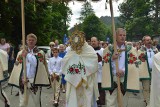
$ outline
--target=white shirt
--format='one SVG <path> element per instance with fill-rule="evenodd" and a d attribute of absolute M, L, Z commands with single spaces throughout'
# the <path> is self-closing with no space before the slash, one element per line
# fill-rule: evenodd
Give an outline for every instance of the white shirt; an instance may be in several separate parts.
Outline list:
<path fill-rule="evenodd" d="M 26 59 L 26 63 L 27 77 L 29 79 L 33 79 L 35 76 L 37 64 L 37 60 L 34 53 L 33 54 L 33 49 L 31 50 L 28 49 L 30 53 L 27 54 Z"/>
<path fill-rule="evenodd" d="M 48 64 L 48 70 L 50 74 L 50 75 L 54 73 L 55 73 L 59 75 L 60 74 L 61 64 L 61 60 L 63 59 L 58 56 L 57 58 L 55 57 L 50 58 Z"/>
<path fill-rule="evenodd" d="M 153 58 L 154 54 L 153 49 L 149 48 L 151 49 L 147 49 L 146 47 L 148 61 L 149 65 L 149 69 L 150 67 L 152 70 L 152 66 Z"/>
<path fill-rule="evenodd" d="M 122 51 L 119 56 L 118 61 L 119 70 L 123 70 L 124 74 L 125 72 L 125 51 Z M 112 71 L 113 75 L 116 75 L 116 68 L 115 61 L 112 61 Z M 125 45 L 123 45 L 119 48 L 117 45 L 117 49 L 125 49 Z"/>
<path fill-rule="evenodd" d="M 100 62 L 98 62 L 98 67 L 97 78 L 97 82 L 100 83 L 102 82 L 102 61 Z M 96 54 L 97 52 L 102 58 L 103 54 L 103 50 L 105 49 L 101 48 L 100 50 L 96 50 Z"/>

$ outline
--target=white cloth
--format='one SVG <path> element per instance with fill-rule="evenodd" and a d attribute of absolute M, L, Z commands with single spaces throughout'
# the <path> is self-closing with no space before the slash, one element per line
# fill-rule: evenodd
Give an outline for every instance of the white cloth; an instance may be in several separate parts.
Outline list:
<path fill-rule="evenodd" d="M 148 60 L 149 66 L 149 68 L 153 69 L 152 68 L 152 63 L 154 54 L 153 49 L 149 48 L 151 49 L 147 49 L 146 47 Z"/>
<path fill-rule="evenodd" d="M 81 54 L 77 54 L 76 52 L 71 50 L 67 52 L 67 53 L 63 59 L 62 60 L 62 70 L 64 75 L 65 73 L 65 78 L 67 82 L 66 98 L 66 102 L 68 107 L 81 107 L 79 106 L 87 107 L 91 107 L 91 106 L 93 103 L 93 97 L 98 98 L 98 94 L 97 77 L 96 73 L 98 70 L 98 62 L 96 53 L 92 47 L 90 46 L 85 42 L 84 47 L 83 45 Z M 74 66 L 78 67 L 80 71 L 80 73 L 74 73 L 76 72 L 72 69 L 71 71 L 75 72 L 73 73 L 68 72 L 70 71 L 69 68 L 73 67 L 75 70 Z M 81 70 L 84 66 L 85 68 L 85 72 L 84 74 L 84 70 Z M 81 83 L 81 84 L 79 87 L 79 83 Z"/>
<path fill-rule="evenodd" d="M 7 104 L 10 105 L 10 102 L 5 93 L 3 89 L 2 90 L 2 85 L 0 83 L 0 99 L 2 102 L 6 102 L 4 101 L 7 100 Z"/>
<path fill-rule="evenodd" d="M 124 71 L 125 74 L 125 51 L 122 51 L 119 56 L 118 63 L 119 69 Z M 116 68 L 115 61 L 112 61 L 112 69 L 113 75 L 116 75 Z M 125 49 L 125 45 L 123 45 L 119 48 L 117 45 L 117 49 Z"/>
<path fill-rule="evenodd" d="M 71 47 L 69 45 L 66 49 L 66 53 L 67 52 L 71 50 Z"/>
<path fill-rule="evenodd" d="M 10 46 L 8 43 L 3 44 L 5 45 L 0 44 L 0 49 L 1 49 L 7 52 L 7 49 L 11 47 Z"/>
<path fill-rule="evenodd" d="M 34 78 L 35 76 L 36 71 L 37 61 L 36 57 L 34 56 L 35 54 L 34 55 L 33 50 L 28 51 L 31 52 L 27 54 L 26 59 L 26 66 L 27 74 L 27 78 L 30 79 Z"/>
<path fill-rule="evenodd" d="M 98 89 L 96 90 L 95 88 L 95 84 L 97 84 L 96 77 L 97 79 L 97 76 L 93 74 L 91 75 L 87 78 L 88 80 L 88 88 L 83 87 L 83 86 L 76 88 L 68 82 L 67 81 L 67 86 L 66 99 L 67 107 L 98 107 L 95 104 L 95 98 L 97 101 L 98 97 L 96 92 L 97 91 L 98 93 Z"/>
<path fill-rule="evenodd" d="M 7 52 L 0 49 L 0 84 L 1 82 L 2 81 L 9 76 L 9 75 L 6 77 L 4 77 L 4 71 L 7 71 L 8 69 L 8 56 Z"/>
<path fill-rule="evenodd" d="M 36 94 L 33 92 L 32 91 L 30 88 L 31 86 L 29 82 L 28 84 L 27 93 L 26 102 L 25 104 L 24 94 L 21 93 L 21 91 L 19 91 L 19 99 L 20 101 L 19 106 L 22 107 L 27 107 L 28 105 L 29 96 L 30 94 L 35 105 L 35 107 L 41 107 L 40 102 L 40 91 L 39 86 L 37 91 Z"/>
<path fill-rule="evenodd" d="M 1 64 L 2 68 L 2 71 L 4 71 L 8 70 L 8 56 L 7 52 L 0 49 L 0 59 L 2 66 Z"/>
<path fill-rule="evenodd" d="M 156 54 L 153 58 L 153 67 L 152 74 L 151 87 L 150 102 L 150 107 L 159 107 L 160 105 L 160 52 Z"/>
<path fill-rule="evenodd" d="M 63 59 L 59 57 L 55 58 L 57 57 L 53 57 L 49 59 L 48 66 L 48 70 L 50 74 L 50 75 L 54 73 L 56 73 L 60 74 L 61 64 L 61 60 Z"/>
<path fill-rule="evenodd" d="M 86 81 L 87 81 L 87 78 L 85 77 L 89 76 L 94 73 L 97 72 L 98 64 L 97 56 L 95 52 L 91 46 L 89 46 L 86 42 L 82 48 L 82 53 L 80 54 L 75 53 L 77 52 L 70 50 L 72 51 L 68 51 L 64 58 L 62 60 L 62 67 L 61 71 L 62 71 L 64 75 L 65 73 L 65 79 L 69 82 L 76 87 L 77 87 L 79 83 L 80 83 L 82 79 Z M 87 73 L 82 72 L 80 73 L 76 73 L 73 75 L 69 74 L 69 69 L 72 65 L 76 65 L 80 64 L 85 66 L 85 72 Z M 72 80 L 77 80 L 75 81 Z"/>
<path fill-rule="evenodd" d="M 100 62 L 98 62 L 98 67 L 97 78 L 97 82 L 100 83 L 102 82 L 102 61 Z M 96 53 L 100 55 L 102 58 L 103 56 L 103 50 L 105 49 L 101 48 L 100 50 L 96 50 Z"/>
<path fill-rule="evenodd" d="M 118 94 L 117 89 L 117 87 L 110 96 L 110 92 L 108 91 L 106 91 L 106 101 L 107 103 L 105 107 L 118 107 L 117 96 L 117 92 Z M 127 107 L 128 102 L 128 98 L 129 94 L 127 91 L 124 96 L 122 95 L 121 94 L 122 97 L 123 107 Z"/>

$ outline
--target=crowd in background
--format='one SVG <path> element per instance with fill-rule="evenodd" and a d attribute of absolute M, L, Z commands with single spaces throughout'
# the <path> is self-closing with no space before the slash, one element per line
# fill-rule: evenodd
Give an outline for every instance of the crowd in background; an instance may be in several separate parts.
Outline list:
<path fill-rule="evenodd" d="M 45 55 L 47 62 L 49 62 L 51 58 L 55 57 L 55 50 L 56 48 L 56 53 L 58 53 L 58 57 L 63 58 L 67 52 L 70 48 L 69 44 L 59 44 L 59 41 L 57 40 L 50 42 L 49 45 L 50 48 Z M 14 55 L 15 53 L 13 45 L 8 41 L 7 43 L 5 38 L 1 38 L 0 44 L 0 48 L 8 53 L 8 70 L 10 74 L 12 70 L 14 65 L 15 59 Z M 103 55 L 103 50 L 111 44 L 105 41 L 101 41 L 96 37 L 92 37 L 91 40 L 87 40 L 87 43 L 93 47 L 95 51 L 101 55 L 101 58 Z M 137 42 L 133 42 L 127 41 L 125 43 L 126 45 L 130 45 L 134 47 L 137 51 L 142 48 L 143 48 L 145 41 L 146 43 L 145 37 L 143 38 Z M 160 52 L 160 45 L 157 40 L 149 40 L 148 43 L 152 45 L 151 46 L 154 52 L 156 51 L 156 54 L 159 50 Z M 105 91 L 102 91 L 101 88 L 101 75 L 103 74 L 97 74 L 99 75 L 98 80 L 98 87 L 100 95 L 103 101 L 105 101 L 105 96 L 102 95 L 105 95 Z M 61 84 L 62 84 L 61 87 L 63 93 L 67 92 L 66 91 L 66 85 L 65 87 L 66 82 L 64 78 L 65 76 L 66 75 L 62 75 Z M 101 102 L 100 98 L 98 104 L 99 105 L 104 104 L 104 102 Z M 98 62 L 101 62 L 102 60 L 103 59 L 98 59 Z M 102 63 L 99 63 L 101 67 L 102 67 Z"/>

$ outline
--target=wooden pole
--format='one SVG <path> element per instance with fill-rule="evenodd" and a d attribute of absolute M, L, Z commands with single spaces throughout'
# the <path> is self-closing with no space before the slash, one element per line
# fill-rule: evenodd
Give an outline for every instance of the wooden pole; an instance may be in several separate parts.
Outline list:
<path fill-rule="evenodd" d="M 22 24 L 22 40 L 23 50 L 25 50 L 25 18 L 24 5 L 24 0 L 21 0 L 21 10 Z M 27 75 L 26 72 L 26 59 L 27 58 L 23 57 L 23 77 L 25 82 L 27 81 L 26 76 Z M 27 83 L 24 84 L 24 103 L 27 104 Z"/>
<path fill-rule="evenodd" d="M 115 25 L 114 18 L 113 7 L 112 0 L 109 0 L 110 5 L 110 9 L 112 22 L 112 28 L 113 36 L 114 48 L 114 52 L 117 53 L 117 45 L 116 38 Z M 121 90 L 120 85 L 120 77 L 117 77 L 117 78 L 118 92 L 117 90 L 118 94 L 117 92 L 118 96 L 117 94 L 118 107 L 123 107 L 122 98 Z M 118 71 L 119 70 L 118 61 L 117 59 L 116 61 L 116 71 Z"/>

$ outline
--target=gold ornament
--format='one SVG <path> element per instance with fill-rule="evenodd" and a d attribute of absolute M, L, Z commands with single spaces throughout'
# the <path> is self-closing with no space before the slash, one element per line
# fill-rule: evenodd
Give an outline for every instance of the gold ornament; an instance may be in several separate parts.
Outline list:
<path fill-rule="evenodd" d="M 85 41 L 85 36 L 84 32 L 83 32 L 76 30 L 75 30 L 69 38 L 70 45 L 72 50 L 73 50 L 78 54 L 80 54 L 82 50 L 82 46 L 84 45 Z"/>

